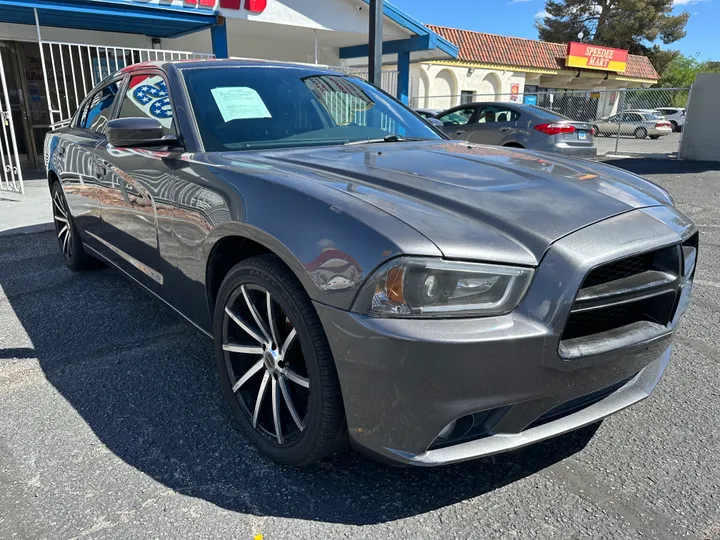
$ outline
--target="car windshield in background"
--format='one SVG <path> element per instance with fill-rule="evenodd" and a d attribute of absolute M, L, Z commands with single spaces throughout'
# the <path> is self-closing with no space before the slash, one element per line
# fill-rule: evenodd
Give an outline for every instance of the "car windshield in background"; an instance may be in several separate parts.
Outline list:
<path fill-rule="evenodd" d="M 551 110 L 541 107 L 532 105 L 531 108 L 534 113 L 538 116 L 551 121 L 562 120 L 570 120 L 570 118 Z"/>
<path fill-rule="evenodd" d="M 423 121 L 390 97 L 360 79 L 332 74 L 320 74 L 301 68 L 285 67 L 270 69 L 266 67 L 189 68 L 182 70 L 206 152 L 343 144 L 365 141 L 384 141 L 436 139 L 442 138 Z"/>

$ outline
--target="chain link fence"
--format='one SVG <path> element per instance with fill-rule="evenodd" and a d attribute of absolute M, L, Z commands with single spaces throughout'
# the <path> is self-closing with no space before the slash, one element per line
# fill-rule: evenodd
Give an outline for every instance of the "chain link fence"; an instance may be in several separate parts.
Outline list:
<path fill-rule="evenodd" d="M 596 131 L 594 140 L 598 150 L 598 156 L 617 155 L 664 157 L 676 157 L 679 147 L 685 120 L 685 109 L 689 100 L 690 88 L 624 89 L 596 91 L 552 90 L 530 93 L 495 94 L 487 95 L 465 92 L 461 95 L 412 97 L 411 106 L 417 109 L 443 110 L 465 103 L 485 102 L 530 104 L 552 110 L 571 119 L 591 123 Z"/>

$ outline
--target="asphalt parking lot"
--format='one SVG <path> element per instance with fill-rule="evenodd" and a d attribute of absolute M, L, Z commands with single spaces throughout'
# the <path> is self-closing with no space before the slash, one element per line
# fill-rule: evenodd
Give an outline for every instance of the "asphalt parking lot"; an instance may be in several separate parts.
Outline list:
<path fill-rule="evenodd" d="M 602 538 L 623 539 L 720 538 L 720 376 L 718 330 L 720 326 L 720 168 L 672 162 L 621 161 L 617 164 L 633 169 L 669 189 L 679 207 L 697 221 L 701 231 L 701 249 L 694 301 L 678 333 L 671 364 L 653 397 L 605 421 L 599 429 L 591 428 L 512 453 L 460 465 L 428 470 L 389 468 L 347 452 L 316 466 L 299 469 L 279 467 L 261 456 L 233 426 L 220 394 L 209 342 L 161 305 L 106 268 L 75 274 L 63 267 L 52 231 L 0 237 L 0 538 L 256 538 L 472 538 Z"/>
<path fill-rule="evenodd" d="M 677 154 L 682 133 L 670 133 L 655 140 L 648 138 L 642 139 L 638 139 L 631 135 L 627 136 L 623 135 L 616 142 L 617 136 L 595 136 L 594 141 L 597 148 L 599 156 L 603 156 L 616 153 L 620 155 L 665 156 L 673 156 Z"/>

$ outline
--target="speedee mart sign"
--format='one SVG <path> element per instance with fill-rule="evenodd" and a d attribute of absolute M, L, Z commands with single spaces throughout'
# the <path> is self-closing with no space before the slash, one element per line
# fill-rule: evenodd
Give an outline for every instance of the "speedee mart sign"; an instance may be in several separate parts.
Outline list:
<path fill-rule="evenodd" d="M 225 9 L 238 10 L 243 9 L 251 13 L 261 13 L 266 10 L 268 0 L 134 0 L 139 3 L 191 8 L 197 8 L 216 9 L 221 8 Z"/>
<path fill-rule="evenodd" d="M 622 72 L 626 71 L 628 52 L 627 50 L 618 49 L 581 43 L 572 42 L 568 44 L 566 60 L 566 67 L 571 67 L 609 71 Z"/>

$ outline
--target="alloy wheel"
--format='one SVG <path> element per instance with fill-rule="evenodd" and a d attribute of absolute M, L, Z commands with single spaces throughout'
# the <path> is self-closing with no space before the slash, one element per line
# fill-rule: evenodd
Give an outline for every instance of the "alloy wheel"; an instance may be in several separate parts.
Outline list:
<path fill-rule="evenodd" d="M 310 380 L 298 333 L 286 313 L 267 289 L 255 284 L 247 283 L 237 287 L 229 297 L 224 309 L 222 331 L 222 349 L 234 396 L 252 427 L 270 443 L 281 446 L 290 445 L 299 439 L 307 424 Z"/>
<path fill-rule="evenodd" d="M 53 190 L 53 214 L 56 232 L 61 250 L 64 256 L 67 260 L 71 260 L 73 252 L 72 225 L 70 221 L 69 214 L 66 202 L 60 190 Z"/>

